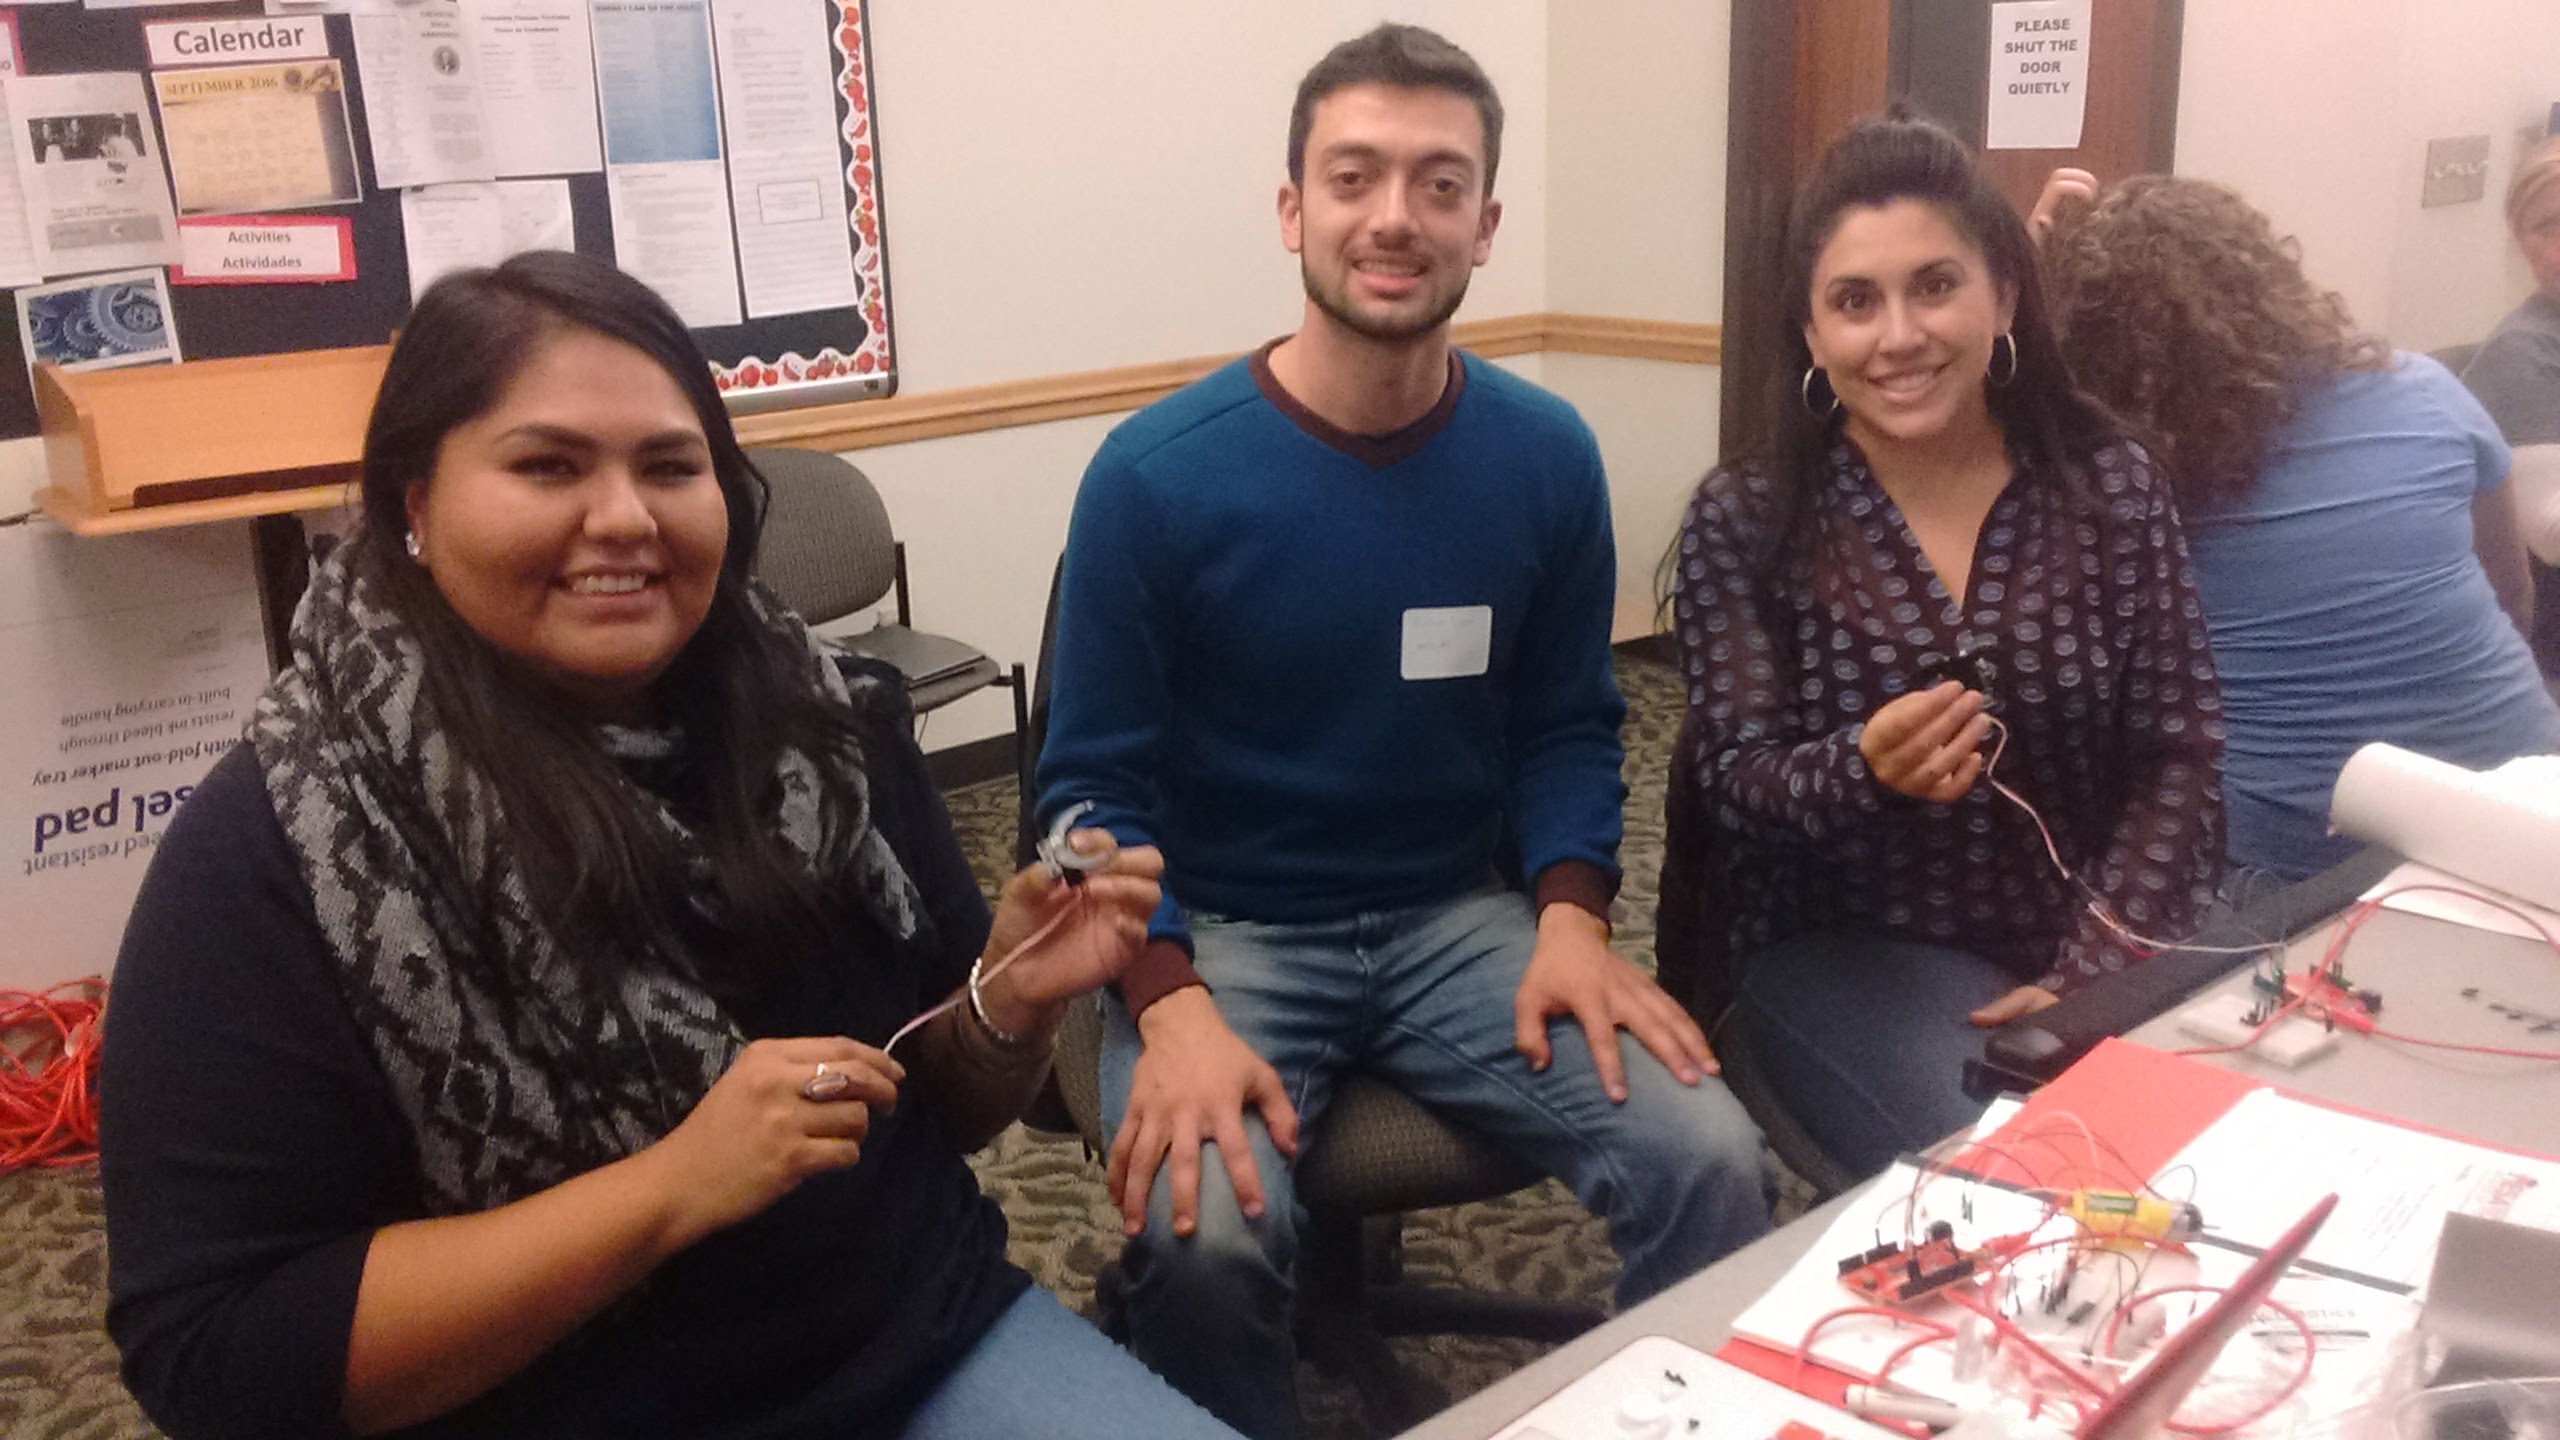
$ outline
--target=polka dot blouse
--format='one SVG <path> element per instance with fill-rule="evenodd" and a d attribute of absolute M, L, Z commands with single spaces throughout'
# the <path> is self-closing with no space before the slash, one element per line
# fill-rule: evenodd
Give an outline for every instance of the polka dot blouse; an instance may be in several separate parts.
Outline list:
<path fill-rule="evenodd" d="M 1750 468 L 1716 470 L 1702 484 L 1687 515 L 1677 554 L 1676 626 L 1696 745 L 1676 758 L 1674 782 L 1701 786 L 1735 909 L 1731 942 L 1737 955 L 1811 929 L 1861 929 L 1963 949 L 2059 989 L 2145 954 L 2090 915 L 2079 886 L 2095 891 L 2136 935 L 2176 941 L 2192 933 L 2221 871 L 2220 700 L 2182 533 L 2166 484 L 2137 447 L 2106 448 L 2090 467 L 2094 501 L 2022 469 L 1990 508 L 1976 545 L 1971 596 L 1955 602 L 1854 445 L 1835 446 L 1786 553 L 1769 563 L 1781 510 L 1769 480 Z M 1947 656 L 1979 654 L 1989 665 L 1992 712 L 2010 731 L 1994 773 L 2042 813 L 2072 880 L 2059 873 L 2031 819 L 1983 781 L 1953 805 L 1908 798 L 1873 779 L 1858 751 L 1865 717 L 1906 690 L 1931 683 L 1923 669 Z"/>

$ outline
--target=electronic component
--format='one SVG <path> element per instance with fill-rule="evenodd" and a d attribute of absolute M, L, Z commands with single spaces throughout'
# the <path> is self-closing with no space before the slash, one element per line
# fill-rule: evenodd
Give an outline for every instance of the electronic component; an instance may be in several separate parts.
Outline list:
<path fill-rule="evenodd" d="M 2267 1023 L 2268 1011 L 2248 993 L 2222 992 L 2208 994 L 2176 1013 L 2176 1024 L 2186 1033 L 2212 1045 L 2234 1048 L 2247 1043 L 2250 1055 L 2282 1066 L 2297 1067 L 2336 1048 L 2337 1035 L 2319 1022 L 2299 1014 L 2284 1015 L 2261 1034 L 2259 1028 Z"/>
<path fill-rule="evenodd" d="M 2106 1190 L 2081 1190 L 2070 1193 L 2062 1212 L 2078 1224 L 2084 1234 L 2109 1239 L 2120 1238 L 2179 1244 L 2203 1233 L 2200 1210 L 2192 1203 L 2174 1202 L 2154 1196 Z"/>
<path fill-rule="evenodd" d="M 2305 971 L 2285 976 L 2285 991 L 2309 1017 L 2362 1033 L 2370 1032 L 2381 1006 L 2381 995 L 2372 989 L 2352 988 L 2339 975 Z"/>
<path fill-rule="evenodd" d="M 1071 884 L 1081 884 L 1087 873 L 1106 867 L 1115 857 L 1117 848 L 1108 846 L 1089 851 L 1076 848 L 1069 837 L 1077 821 L 1097 808 L 1093 802 L 1085 801 L 1069 806 L 1055 817 L 1046 835 L 1035 847 L 1039 862 L 1053 878 Z"/>
<path fill-rule="evenodd" d="M 1931 1225 L 1924 1239 L 1914 1246 L 1888 1242 L 1840 1261 L 1841 1285 L 1870 1303 L 1885 1305 L 1910 1304 L 1977 1273 L 1977 1257 L 1955 1245 L 1951 1223 L 1942 1220 Z"/>
<path fill-rule="evenodd" d="M 1952 679 L 1966 688 L 1991 698 L 1999 674 L 1990 654 L 1994 643 L 1988 636 L 1970 635 L 1961 639 L 1952 655 L 1933 650 L 1922 653 L 1919 664 L 1919 688 L 1926 688 L 1942 680 Z"/>

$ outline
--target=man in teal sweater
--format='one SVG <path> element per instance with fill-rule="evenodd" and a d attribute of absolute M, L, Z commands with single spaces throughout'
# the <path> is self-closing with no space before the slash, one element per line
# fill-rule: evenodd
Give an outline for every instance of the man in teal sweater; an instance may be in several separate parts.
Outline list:
<path fill-rule="evenodd" d="M 1759 1136 L 1719 1081 L 1703 1033 L 1679 1005 L 1607 946 L 1624 791 L 1609 641 L 1616 575 L 1604 477 L 1594 438 L 1568 404 L 1450 346 L 1448 323 L 1494 236 L 1501 106 L 1472 59 L 1430 31 L 1388 24 L 1337 48 L 1301 82 L 1278 209 L 1284 245 L 1301 258 L 1307 301 L 1302 329 L 1136 415 L 1105 441 L 1080 489 L 1062 576 L 1052 721 L 1039 772 L 1044 816 L 1081 803 L 1124 844 L 1161 845 L 1169 869 L 1148 952 L 1109 1004 L 1102 1074 L 1112 1190 L 1132 1236 L 1125 1257 L 1131 1346 L 1178 1387 L 1250 1436 L 1298 1433 L 1289 1304 L 1295 1218 L 1288 1165 L 1345 1069 L 1362 1067 L 1560 1176 L 1607 1222 L 1624 1263 L 1621 1304 L 1649 1295 L 1768 1228 Z"/>

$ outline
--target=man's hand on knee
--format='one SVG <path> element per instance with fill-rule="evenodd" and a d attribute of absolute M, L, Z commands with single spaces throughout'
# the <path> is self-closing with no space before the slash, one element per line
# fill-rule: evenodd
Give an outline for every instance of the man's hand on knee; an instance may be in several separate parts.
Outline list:
<path fill-rule="evenodd" d="M 1109 1156 L 1108 1185 L 1131 1237 L 1143 1231 L 1149 1196 L 1159 1168 L 1169 1166 L 1174 1232 L 1186 1236 L 1196 1230 L 1203 1145 L 1215 1142 L 1243 1214 L 1257 1219 L 1263 1211 L 1264 1194 L 1247 1139 L 1243 1110 L 1254 1107 L 1280 1153 L 1295 1158 L 1299 1120 L 1276 1071 L 1227 1027 L 1206 989 L 1195 986 L 1165 994 L 1138 1017 L 1142 1049 L 1133 1073 L 1130 1101 Z"/>
<path fill-rule="evenodd" d="M 1553 1058 L 1547 1028 L 1549 1019 L 1569 1015 L 1583 1025 L 1600 1081 L 1613 1102 L 1628 1096 L 1616 1030 L 1626 1028 L 1682 1082 L 1690 1085 L 1719 1070 L 1703 1031 L 1685 1009 L 1638 968 L 1609 949 L 1602 921 L 1571 903 L 1550 903 L 1541 910 L 1534 952 L 1515 998 L 1515 1046 L 1542 1072 Z"/>

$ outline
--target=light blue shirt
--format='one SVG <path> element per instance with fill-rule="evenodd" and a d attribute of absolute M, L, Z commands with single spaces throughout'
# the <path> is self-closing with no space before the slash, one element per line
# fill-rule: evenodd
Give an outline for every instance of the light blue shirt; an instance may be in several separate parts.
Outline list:
<path fill-rule="evenodd" d="M 2505 482 L 2511 455 L 2493 420 L 2452 375 L 2434 360 L 2401 352 L 2391 370 L 2343 372 L 2306 395 L 2297 417 L 2275 437 L 2255 485 L 2233 507 L 2187 517 L 2195 570 L 2223 690 L 2228 729 L 2224 785 L 2231 861 L 2298 878 L 2346 857 L 2356 843 L 2326 834 L 2332 788 L 2346 759 L 2360 745 L 2378 740 L 2474 769 L 2560 746 L 2560 709 L 2543 687 L 2527 644 L 2501 609 L 2473 547 L 2472 501 Z"/>

